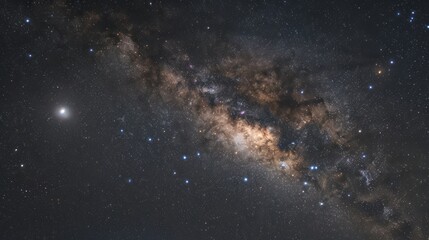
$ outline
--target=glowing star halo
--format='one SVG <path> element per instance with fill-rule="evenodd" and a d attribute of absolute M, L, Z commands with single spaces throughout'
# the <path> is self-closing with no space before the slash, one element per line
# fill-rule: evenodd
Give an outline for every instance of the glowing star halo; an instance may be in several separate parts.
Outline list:
<path fill-rule="evenodd" d="M 61 107 L 58 109 L 56 114 L 57 116 L 58 117 L 62 119 L 68 119 L 70 116 L 70 110 L 68 108 L 63 106 L 64 107 Z"/>

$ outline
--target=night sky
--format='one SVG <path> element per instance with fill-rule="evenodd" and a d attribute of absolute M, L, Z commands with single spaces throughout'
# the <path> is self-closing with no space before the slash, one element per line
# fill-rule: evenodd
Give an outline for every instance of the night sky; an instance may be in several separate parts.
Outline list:
<path fill-rule="evenodd" d="M 117 1 L 21 1 L 5 0 L 0 3 L 0 104 L 0 239 L 122 239 L 166 240 L 241 239 L 429 239 L 429 2 L 392 0 L 351 1 L 347 0 L 225 1 L 215 0 Z"/>

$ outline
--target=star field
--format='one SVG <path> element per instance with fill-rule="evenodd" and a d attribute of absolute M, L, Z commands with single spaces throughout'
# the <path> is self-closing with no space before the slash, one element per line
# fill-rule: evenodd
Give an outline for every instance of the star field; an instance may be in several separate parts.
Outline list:
<path fill-rule="evenodd" d="M 429 4 L 424 1 L 134 1 L 65 1 L 6 1 L 2 4 L 0 68 L 2 111 L 0 115 L 1 130 L 0 239 L 429 239 L 429 84 Z"/>

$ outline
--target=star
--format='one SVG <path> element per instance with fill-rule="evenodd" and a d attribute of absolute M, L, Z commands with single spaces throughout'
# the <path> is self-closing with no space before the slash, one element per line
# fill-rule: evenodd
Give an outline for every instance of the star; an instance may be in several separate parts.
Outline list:
<path fill-rule="evenodd" d="M 185 155 L 183 155 L 182 158 L 183 160 L 187 160 L 187 156 Z"/>
<path fill-rule="evenodd" d="M 248 178 L 246 177 L 244 177 L 243 180 L 244 182 L 248 182 Z"/>
<path fill-rule="evenodd" d="M 369 89 L 373 89 L 373 86 L 371 85 L 368 86 Z"/>
<path fill-rule="evenodd" d="M 25 21 L 25 23 L 30 23 L 32 21 L 28 18 L 26 18 Z"/>
<path fill-rule="evenodd" d="M 189 184 L 190 181 L 187 179 L 185 180 L 185 184 Z"/>
<path fill-rule="evenodd" d="M 68 118 L 70 116 L 70 112 L 69 112 L 68 108 L 64 107 L 60 107 L 57 112 L 57 116 L 64 119 Z"/>

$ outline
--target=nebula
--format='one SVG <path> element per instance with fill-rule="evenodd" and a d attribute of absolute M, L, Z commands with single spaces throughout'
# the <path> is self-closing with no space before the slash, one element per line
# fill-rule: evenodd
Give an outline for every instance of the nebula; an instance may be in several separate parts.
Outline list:
<path fill-rule="evenodd" d="M 405 234 L 417 239 L 422 236 L 421 228 L 412 226 L 413 219 L 400 209 L 400 200 L 380 183 L 385 176 L 379 169 L 376 162 L 365 161 L 364 147 L 357 139 L 356 125 L 347 117 L 348 113 L 334 101 L 326 99 L 326 94 L 318 94 L 319 80 L 326 73 L 308 67 L 299 60 L 302 49 L 282 47 L 265 46 L 256 40 L 249 40 L 244 37 L 234 36 L 223 38 L 221 42 L 212 42 L 202 37 L 202 45 L 210 45 L 213 50 L 211 59 L 204 59 L 187 52 L 188 47 L 182 40 L 170 39 L 159 39 L 159 32 L 166 31 L 162 22 L 158 24 L 146 23 L 131 23 L 124 14 L 110 14 L 105 17 L 91 11 L 76 19 L 70 27 L 78 26 L 76 38 L 90 35 L 99 46 L 97 57 L 100 64 L 109 65 L 115 68 L 119 66 L 130 79 L 130 83 L 123 83 L 129 88 L 149 94 L 184 111 L 210 144 L 221 144 L 225 150 L 242 161 L 249 161 L 259 164 L 264 168 L 280 172 L 297 181 L 305 181 L 316 187 L 328 201 L 339 201 L 348 206 L 353 218 L 378 237 L 385 239 L 391 239 Z M 100 29 L 99 25 L 102 18 L 110 18 L 115 24 L 115 28 Z M 316 160 L 312 149 L 316 149 L 319 155 Z"/>

